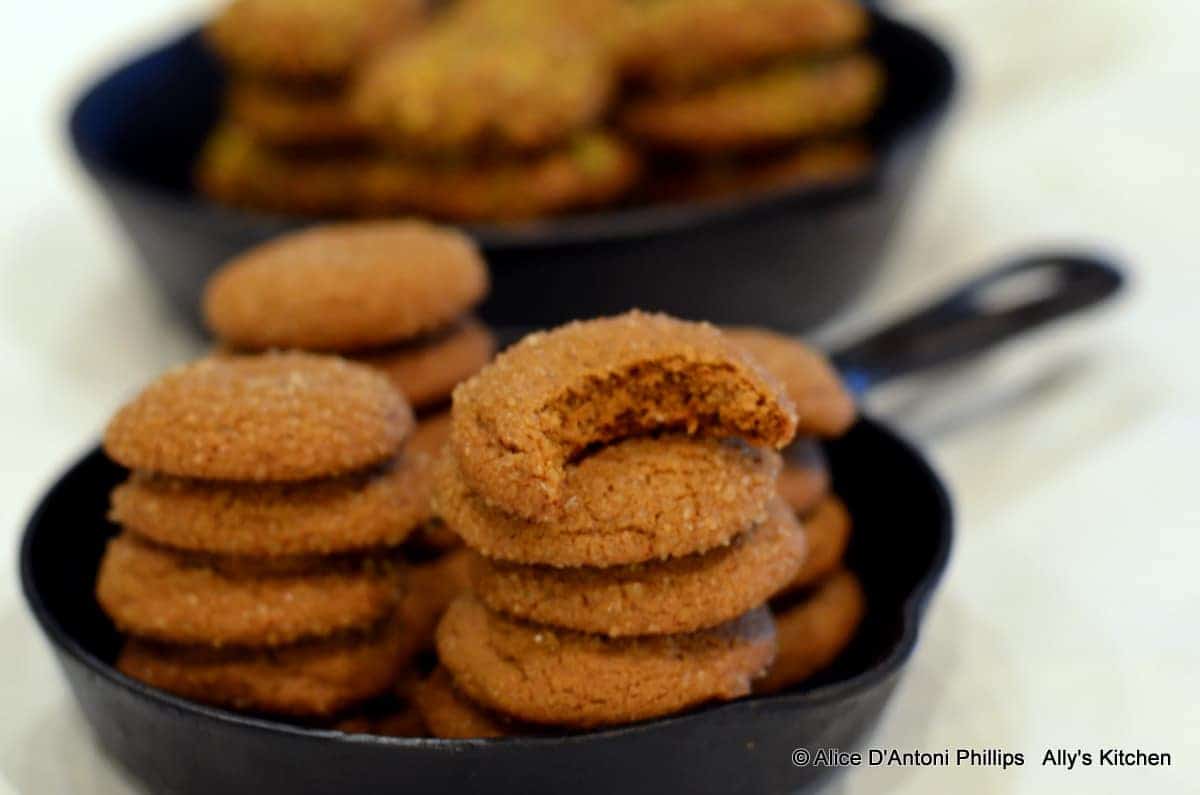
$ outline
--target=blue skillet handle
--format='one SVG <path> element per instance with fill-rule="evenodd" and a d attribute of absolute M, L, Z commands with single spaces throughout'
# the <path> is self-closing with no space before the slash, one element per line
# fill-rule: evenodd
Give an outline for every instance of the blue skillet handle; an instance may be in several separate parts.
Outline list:
<path fill-rule="evenodd" d="M 1122 290 L 1126 280 L 1122 270 L 1110 260 L 1095 254 L 1075 252 L 1043 252 L 1024 256 L 973 279 L 931 305 L 901 319 L 838 352 L 830 357 L 853 392 L 859 395 L 887 380 L 966 359 L 1049 323 L 1105 302 Z"/>

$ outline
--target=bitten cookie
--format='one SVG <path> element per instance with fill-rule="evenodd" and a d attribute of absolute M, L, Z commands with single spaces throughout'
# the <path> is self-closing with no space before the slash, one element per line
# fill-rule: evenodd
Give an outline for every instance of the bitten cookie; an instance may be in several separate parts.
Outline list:
<path fill-rule="evenodd" d="M 402 654 L 404 630 L 397 622 L 390 621 L 372 635 L 288 646 L 273 650 L 210 649 L 181 646 L 165 646 L 137 639 L 128 640 L 118 658 L 116 668 L 126 675 L 150 685 L 196 701 L 232 708 L 300 717 L 329 716 L 387 691 L 407 660 Z"/>
<path fill-rule="evenodd" d="M 349 350 L 386 345 L 447 326 L 481 301 L 488 288 L 488 272 L 478 249 L 464 234 L 418 221 L 380 221 L 318 226 L 277 238 L 254 248 L 224 265 L 207 283 L 204 299 L 205 318 L 212 331 L 229 346 L 253 350 L 276 347 L 315 350 Z"/>
<path fill-rule="evenodd" d="M 96 590 L 98 602 L 121 630 L 143 638 L 173 643 L 214 646 L 273 646 L 371 628 L 391 613 L 400 597 L 396 575 L 379 569 L 335 570 L 298 576 L 231 576 L 122 534 L 110 541 L 100 567 Z"/>
<path fill-rule="evenodd" d="M 691 634 L 614 639 L 536 626 L 493 614 L 472 596 L 464 596 L 451 605 L 437 631 L 438 656 L 461 692 L 478 704 L 530 722 L 580 728 L 624 723 L 665 715 L 713 700 L 729 700 L 749 693 L 751 682 L 772 662 L 775 645 L 773 625 L 767 608 L 760 608 L 718 627 Z"/>
<path fill-rule="evenodd" d="M 755 693 L 773 693 L 797 684 L 830 665 L 851 641 L 866 611 L 866 600 L 861 586 L 854 574 L 841 570 L 820 583 L 806 598 L 775 613 L 779 647 L 777 657 L 765 676 L 753 685 Z"/>
<path fill-rule="evenodd" d="M 725 329 L 726 335 L 745 350 L 766 369 L 781 380 L 796 408 L 799 419 L 797 433 L 802 436 L 811 435 L 826 438 L 835 438 L 845 433 L 856 420 L 857 411 L 854 399 L 828 360 L 821 353 L 797 340 L 765 329 L 745 327 Z"/>
<path fill-rule="evenodd" d="M 410 408 L 385 377 L 365 367 L 332 357 L 295 353 L 274 353 L 251 357 L 209 357 L 167 372 L 117 413 L 105 432 L 104 447 L 109 456 L 124 466 L 185 477 L 253 481 L 292 481 L 339 475 L 378 464 L 395 455 L 414 423 Z"/>
<path fill-rule="evenodd" d="M 493 738 L 533 733 L 532 729 L 524 731 L 522 725 L 507 720 L 478 706 L 457 691 L 450 675 L 443 666 L 438 666 L 418 687 L 415 698 L 415 702 L 425 724 L 433 736 L 445 739 Z"/>
<path fill-rule="evenodd" d="M 437 334 L 397 346 L 353 354 L 350 358 L 383 372 L 416 409 L 446 401 L 457 384 L 475 374 L 490 360 L 496 349 L 496 339 L 490 330 L 473 318 L 468 318 Z"/>
<path fill-rule="evenodd" d="M 795 432 L 795 413 L 780 384 L 712 326 L 634 311 L 620 316 L 567 324 L 551 332 L 531 334 L 498 356 L 487 368 L 455 389 L 451 444 L 463 477 L 472 490 L 495 506 L 519 517 L 547 520 L 564 514 L 566 464 L 592 446 L 659 430 L 680 429 L 704 437 L 739 437 L 754 445 L 784 447 Z"/>
<path fill-rule="evenodd" d="M 659 437 L 633 437 L 605 446 L 565 469 L 562 489 L 564 509 L 556 518 L 546 521 L 524 519 L 493 508 L 469 489 L 453 456 L 444 456 L 435 466 L 435 510 L 452 529 L 483 555 L 502 560 L 558 566 L 612 566 L 691 554 L 717 547 L 766 518 L 766 507 L 774 491 L 780 458 L 775 452 L 728 441 L 670 435 Z"/>
<path fill-rule="evenodd" d="M 804 516 L 802 521 L 808 542 L 808 554 L 803 565 L 783 590 L 784 593 L 808 587 L 827 576 L 841 565 L 848 545 L 852 527 L 852 519 L 844 503 L 836 495 L 829 495 L 820 501 L 812 512 Z"/>
<path fill-rule="evenodd" d="M 536 623 L 612 637 L 675 634 L 705 629 L 733 619 L 764 603 L 797 574 L 805 557 L 805 535 L 791 510 L 779 498 L 770 505 L 768 520 L 725 545 L 701 554 L 648 563 L 605 568 L 557 568 L 499 563 L 473 553 L 472 582 L 478 598 L 492 610 Z"/>
<path fill-rule="evenodd" d="M 109 518 L 136 534 L 168 547 L 193 552 L 269 558 L 349 553 L 396 546 L 431 518 L 432 460 L 428 455 L 406 454 L 380 468 L 340 477 L 295 483 L 265 484 L 207 481 L 137 472 L 112 492 Z"/>
<path fill-rule="evenodd" d="M 783 464 L 777 484 L 778 492 L 797 514 L 804 516 L 814 509 L 821 499 L 828 494 L 831 486 L 831 478 L 825 457 L 819 445 L 810 438 L 797 440 L 782 452 Z"/>

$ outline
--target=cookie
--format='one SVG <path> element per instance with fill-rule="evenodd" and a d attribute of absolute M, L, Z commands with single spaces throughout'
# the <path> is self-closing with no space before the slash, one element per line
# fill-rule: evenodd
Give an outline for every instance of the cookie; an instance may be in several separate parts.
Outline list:
<path fill-rule="evenodd" d="M 867 610 L 865 595 L 855 575 L 843 570 L 824 580 L 803 600 L 774 612 L 778 639 L 778 653 L 767 674 L 753 685 L 755 693 L 773 693 L 796 685 L 833 663 L 852 639 Z"/>
<path fill-rule="evenodd" d="M 794 409 L 777 381 L 713 326 L 635 311 L 618 316 L 571 323 L 549 332 L 531 334 L 496 357 L 491 364 L 454 391 L 451 446 L 465 483 L 485 500 L 511 514 L 544 521 L 565 515 L 567 463 L 594 446 L 659 430 L 680 429 L 702 437 L 739 437 L 754 445 L 780 448 L 790 442 L 795 430 Z"/>
<path fill-rule="evenodd" d="M 365 367 L 333 357 L 296 353 L 272 353 L 259 356 L 214 356 L 168 371 L 117 412 L 105 431 L 104 448 L 109 457 L 127 467 L 184 477 L 262 482 L 302 480 L 340 475 L 376 465 L 395 455 L 414 422 L 409 406 L 385 377 Z"/>
<path fill-rule="evenodd" d="M 446 609 L 458 596 L 470 589 L 469 561 L 465 549 L 450 552 L 431 562 L 412 566 L 407 570 L 403 583 L 403 594 L 398 611 L 399 619 L 405 629 L 406 649 L 412 654 L 433 648 L 435 631 L 439 620 Z"/>
<path fill-rule="evenodd" d="M 225 264 L 207 283 L 204 298 L 205 319 L 210 329 L 227 345 L 245 349 L 290 348 L 345 351 L 387 345 L 446 327 L 481 300 L 488 290 L 488 271 L 478 248 L 462 233 L 422 222 L 407 220 L 317 226 L 273 239 L 246 252 Z"/>
<path fill-rule="evenodd" d="M 528 153 L 560 146 L 581 130 L 594 126 L 607 109 L 615 89 L 615 73 L 604 49 L 572 25 L 550 24 L 525 25 L 516 30 L 498 30 L 492 25 L 456 24 L 453 14 L 426 35 L 388 50 L 365 70 L 357 88 L 356 107 L 360 118 L 382 144 L 404 152 L 432 156 Z"/>
<path fill-rule="evenodd" d="M 287 148 L 320 147 L 342 147 L 364 144 L 366 136 L 342 90 L 284 85 L 264 80 L 235 76 L 226 88 L 225 109 L 230 119 L 266 145 Z"/>
<path fill-rule="evenodd" d="M 857 0 L 659 0 L 652 2 L 633 4 L 621 39 L 620 60 L 623 73 L 632 80 L 662 88 L 694 85 L 771 60 L 787 56 L 818 56 L 849 49 L 866 37 L 870 18 Z"/>
<path fill-rule="evenodd" d="M 112 492 L 109 519 L 142 537 L 174 549 L 224 555 L 272 558 L 350 553 L 397 546 L 415 530 L 431 519 L 432 459 L 419 455 L 406 455 L 377 469 L 340 477 L 296 483 L 256 484 L 198 480 L 137 472 Z"/>
<path fill-rule="evenodd" d="M 419 409 L 448 400 L 454 386 L 477 372 L 489 361 L 496 349 L 496 338 L 483 324 L 472 318 L 468 318 L 436 334 L 403 345 L 350 355 L 351 359 L 383 372 L 406 397 L 411 405 Z"/>
<path fill-rule="evenodd" d="M 764 603 L 795 577 L 805 558 L 805 533 L 789 508 L 778 498 L 771 504 L 767 521 L 736 538 L 729 544 L 701 554 L 641 564 L 604 568 L 558 568 L 500 563 L 472 553 L 472 584 L 479 599 L 492 610 L 536 623 L 612 637 L 641 636 L 686 633 L 722 624 Z"/>
<path fill-rule="evenodd" d="M 406 704 L 395 705 L 392 709 L 376 714 L 363 714 L 343 719 L 334 724 L 332 728 L 347 734 L 360 734 L 391 737 L 428 737 L 429 733 L 416 704 Z"/>
<path fill-rule="evenodd" d="M 418 687 L 415 698 L 416 705 L 425 725 L 433 736 L 448 739 L 493 738 L 532 733 L 528 731 L 523 731 L 520 725 L 507 720 L 478 706 L 457 691 L 450 675 L 443 666 L 439 666 Z"/>
<path fill-rule="evenodd" d="M 420 26 L 424 16 L 424 3 L 419 0 L 233 0 L 206 26 L 206 38 L 221 58 L 236 70 L 282 79 L 303 81 L 344 79 L 357 66 L 390 40 Z"/>
<path fill-rule="evenodd" d="M 393 612 L 399 595 L 395 576 L 378 570 L 333 571 L 302 576 L 244 577 L 224 574 L 123 534 L 111 540 L 101 562 L 96 589 L 97 601 L 121 631 L 145 638 L 180 644 L 223 646 L 273 646 L 371 628 Z"/>
<path fill-rule="evenodd" d="M 797 433 L 802 436 L 809 435 L 825 438 L 835 438 L 847 432 L 857 418 L 857 410 L 854 399 L 829 361 L 824 355 L 800 341 L 765 329 L 742 327 L 725 329 L 725 334 L 745 350 L 783 383 L 796 408 L 799 419 Z"/>
<path fill-rule="evenodd" d="M 697 155 L 706 155 L 768 148 L 788 144 L 805 137 L 834 135 L 860 126 L 868 120 L 882 98 L 883 72 L 877 61 L 869 55 L 853 54 L 827 61 L 780 64 L 750 75 L 732 78 L 717 84 L 676 95 L 653 95 L 630 100 L 620 112 L 620 128 L 631 137 L 649 147 Z"/>
<path fill-rule="evenodd" d="M 451 419 L 449 410 L 444 410 L 432 415 L 422 416 L 416 428 L 406 443 L 405 452 L 424 455 L 435 459 L 440 456 L 449 440 L 451 424 Z"/>
<path fill-rule="evenodd" d="M 509 619 L 492 612 L 470 595 L 458 598 L 447 611 L 437 631 L 437 653 L 462 693 L 477 704 L 527 722 L 578 728 L 587 728 L 624 723 L 671 714 L 712 700 L 729 700 L 749 693 L 751 681 L 764 671 L 774 657 L 775 641 L 771 617 L 765 606 L 715 628 L 691 634 L 613 639 L 539 626 Z"/>
<path fill-rule="evenodd" d="M 831 481 L 828 465 L 819 445 L 809 437 L 798 440 L 783 451 L 783 464 L 777 484 L 779 493 L 795 513 L 805 517 L 829 492 Z"/>
<path fill-rule="evenodd" d="M 363 637 L 356 636 L 289 646 L 271 650 L 216 649 L 163 645 L 135 638 L 126 642 L 115 664 L 122 673 L 151 686 L 195 701 L 234 709 L 300 717 L 327 717 L 386 692 L 407 661 L 402 655 L 404 633 L 399 623 L 389 621 L 376 633 Z"/>
<path fill-rule="evenodd" d="M 781 593 L 788 593 L 810 586 L 828 576 L 841 565 L 848 545 L 852 528 L 852 519 L 845 505 L 837 496 L 831 494 L 823 498 L 811 512 L 803 516 L 802 520 L 808 544 L 808 554 L 803 565 Z"/>
<path fill-rule="evenodd" d="M 446 455 L 435 464 L 434 511 L 473 548 L 493 559 L 554 566 L 615 566 L 696 553 L 726 544 L 735 536 L 766 518 L 766 507 L 773 494 L 780 457 L 772 451 L 733 442 L 674 435 L 658 437 L 633 437 L 605 446 L 564 469 L 562 490 L 564 510 L 551 520 L 525 519 L 494 508 L 469 489 L 454 456 Z"/>

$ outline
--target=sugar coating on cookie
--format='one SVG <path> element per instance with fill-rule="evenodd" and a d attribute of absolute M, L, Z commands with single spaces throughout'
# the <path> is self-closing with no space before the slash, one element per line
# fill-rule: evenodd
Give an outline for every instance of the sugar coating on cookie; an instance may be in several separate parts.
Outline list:
<path fill-rule="evenodd" d="M 820 500 L 812 511 L 801 517 L 809 547 L 807 559 L 781 593 L 790 593 L 810 586 L 829 575 L 841 565 L 848 546 L 852 528 L 852 518 L 845 504 L 835 495 L 830 494 Z"/>
<path fill-rule="evenodd" d="M 794 511 L 801 516 L 808 515 L 829 492 L 831 485 L 831 477 L 826 459 L 819 445 L 812 438 L 799 439 L 782 452 L 783 465 L 777 484 L 779 493 Z"/>
<path fill-rule="evenodd" d="M 774 693 L 800 683 L 832 664 L 851 641 L 866 612 L 866 598 L 861 585 L 853 573 L 842 569 L 822 581 L 802 600 L 775 612 L 779 651 L 775 660 L 765 676 L 754 684 L 754 693 Z"/>
<path fill-rule="evenodd" d="M 564 469 L 562 510 L 542 519 L 529 520 L 492 507 L 468 488 L 454 456 L 446 455 L 435 464 L 435 512 L 472 547 L 487 556 L 505 561 L 556 566 L 612 566 L 693 554 L 725 544 L 766 517 L 780 467 L 778 453 L 734 442 L 673 435 L 658 437 L 633 437 L 605 446 Z"/>
<path fill-rule="evenodd" d="M 472 582 L 479 599 L 493 610 L 536 623 L 613 637 L 657 635 L 690 632 L 722 624 L 764 603 L 795 577 L 805 558 L 805 534 L 789 507 L 778 499 L 771 504 L 768 520 L 725 545 L 704 553 L 662 561 L 605 568 L 559 568 L 500 563 L 473 553 Z"/>
<path fill-rule="evenodd" d="M 444 667 L 438 666 L 418 687 L 415 697 L 415 702 L 425 724 L 433 736 L 445 739 L 495 738 L 525 733 L 520 730 L 519 724 L 513 724 L 473 703 L 456 689 L 451 676 Z"/>
<path fill-rule="evenodd" d="M 764 329 L 741 327 L 724 329 L 726 336 L 743 348 L 765 368 L 776 376 L 783 384 L 796 407 L 798 418 L 797 434 L 836 439 L 850 429 L 857 417 L 857 408 L 853 397 L 828 359 L 817 350 L 796 339 Z"/>
<path fill-rule="evenodd" d="M 333 357 L 296 353 L 274 353 L 257 356 L 214 356 L 168 371 L 117 412 L 106 430 L 103 447 L 109 456 L 124 466 L 185 477 L 255 481 L 291 481 L 339 475 L 375 465 L 395 455 L 414 423 L 410 407 L 385 377 L 365 367 Z"/>
<path fill-rule="evenodd" d="M 243 349 L 292 348 L 342 351 L 386 345 L 444 327 L 482 300 L 488 289 L 488 271 L 476 246 L 462 233 L 417 221 L 380 221 L 317 226 L 274 239 L 243 253 L 222 267 L 207 283 L 203 308 L 208 326 L 225 344 Z"/>
<path fill-rule="evenodd" d="M 124 534 L 110 541 L 100 566 L 96 590 L 100 605 L 122 631 L 142 637 L 173 643 L 219 646 L 234 645 L 265 647 L 371 628 L 392 612 L 399 594 L 394 574 L 362 568 L 356 571 L 335 570 L 298 576 L 230 576 Z"/>
<path fill-rule="evenodd" d="M 419 26 L 424 16 L 424 2 L 420 0 L 232 0 L 208 25 L 205 32 L 208 40 L 221 57 L 237 70 L 285 80 L 341 80 L 389 39 Z"/>
<path fill-rule="evenodd" d="M 274 558 L 301 555 L 326 555 L 382 549 L 399 545 L 417 528 L 431 519 L 432 457 L 421 454 L 406 454 L 380 468 L 340 477 L 295 483 L 245 483 L 209 481 L 137 472 L 112 492 L 109 518 L 132 532 L 162 545 L 186 551 Z"/>
<path fill-rule="evenodd" d="M 480 705 L 532 723 L 584 728 L 625 723 L 674 713 L 709 701 L 733 699 L 748 694 L 752 681 L 770 664 L 775 652 L 774 628 L 768 610 L 763 606 L 719 627 L 688 634 L 614 639 L 539 626 L 502 617 L 468 594 L 451 605 L 438 628 L 437 645 L 440 662 L 449 670 L 461 692 Z"/>
<path fill-rule="evenodd" d="M 789 143 L 803 137 L 832 135 L 860 126 L 868 120 L 883 96 L 884 72 L 873 56 L 852 53 L 830 61 L 786 63 L 678 95 L 654 95 L 629 101 L 620 113 L 620 127 L 629 135 L 648 146 L 694 154 L 706 154 L 767 148 Z"/>
<path fill-rule="evenodd" d="M 752 66 L 765 60 L 796 55 L 817 56 L 851 48 L 865 36 L 870 18 L 858 0 L 659 0 L 653 3 L 632 4 L 621 40 L 620 59 L 623 71 L 631 78 L 663 88 L 689 85 Z"/>
<path fill-rule="evenodd" d="M 712 326 L 636 311 L 618 316 L 571 323 L 549 332 L 532 334 L 504 352 L 476 376 L 455 388 L 451 444 L 465 482 L 484 499 L 512 514 L 533 519 L 563 512 L 566 464 L 593 446 L 660 430 L 674 429 L 705 437 L 739 437 L 751 444 L 779 448 L 790 442 L 795 430 L 795 411 L 778 382 Z"/>
<path fill-rule="evenodd" d="M 388 621 L 374 634 L 292 645 L 273 650 L 245 649 L 208 649 L 200 647 L 164 645 L 134 638 L 127 641 L 116 662 L 117 669 L 133 679 L 189 699 L 228 708 L 300 717 L 326 717 L 386 692 L 408 659 L 403 656 L 404 629 L 398 621 Z"/>
<path fill-rule="evenodd" d="M 494 334 L 476 319 L 468 318 L 436 334 L 416 340 L 409 344 L 352 354 L 351 359 L 374 368 L 385 374 L 415 408 L 422 408 L 448 400 L 455 386 L 476 373 L 487 363 L 495 352 L 497 343 Z"/>

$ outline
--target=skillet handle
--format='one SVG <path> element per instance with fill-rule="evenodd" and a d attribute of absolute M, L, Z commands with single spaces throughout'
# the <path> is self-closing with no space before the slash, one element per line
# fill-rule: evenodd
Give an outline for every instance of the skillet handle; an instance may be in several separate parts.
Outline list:
<path fill-rule="evenodd" d="M 1022 257 L 971 280 L 938 301 L 899 320 L 834 354 L 831 359 L 853 392 L 859 395 L 884 381 L 970 357 L 1051 322 L 1106 301 L 1120 291 L 1126 280 L 1119 267 L 1098 255 L 1075 252 L 1041 252 Z"/>

